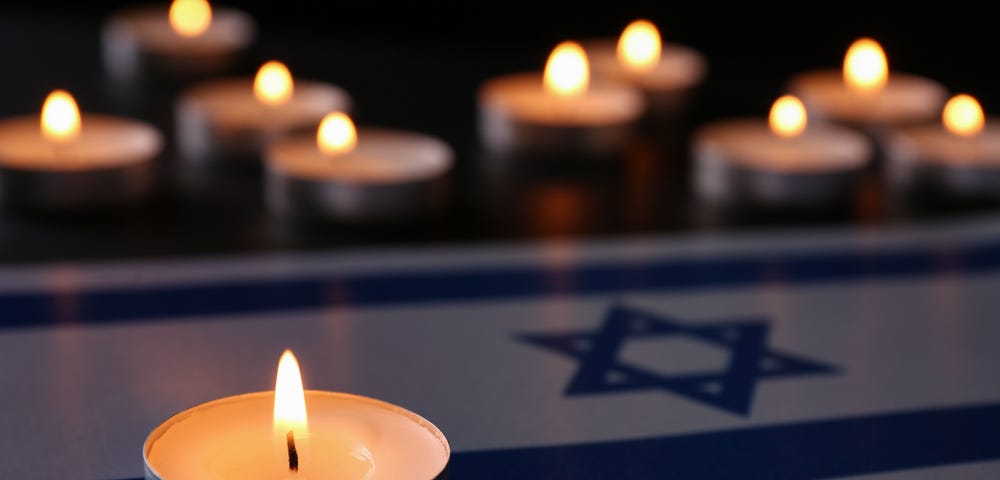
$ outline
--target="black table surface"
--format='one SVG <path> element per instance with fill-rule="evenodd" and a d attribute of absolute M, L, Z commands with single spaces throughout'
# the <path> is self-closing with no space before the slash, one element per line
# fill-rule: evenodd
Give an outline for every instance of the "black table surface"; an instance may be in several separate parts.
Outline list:
<path fill-rule="evenodd" d="M 716 119 L 749 114 L 763 116 L 789 74 L 804 67 L 837 66 L 836 60 L 761 55 L 755 65 L 728 41 L 708 45 L 712 74 L 696 95 L 688 112 L 677 122 L 649 122 L 636 142 L 616 161 L 555 167 L 512 165 L 484 155 L 477 140 L 476 89 L 486 78 L 507 72 L 540 69 L 551 44 L 522 36 L 503 41 L 493 38 L 451 42 L 441 36 L 417 36 L 406 41 L 382 34 L 340 33 L 313 28 L 305 30 L 264 31 L 241 74 L 252 74 L 254 63 L 273 58 L 284 60 L 297 77 L 327 80 L 345 87 L 355 99 L 357 123 L 416 130 L 440 136 L 451 144 L 458 155 L 446 208 L 438 216 L 388 225 L 328 224 L 293 224 L 269 214 L 263 201 L 260 172 L 241 172 L 217 176 L 207 190 L 191 191 L 180 179 L 183 166 L 169 145 L 161 161 L 164 167 L 155 197 L 146 205 L 135 210 L 101 214 L 42 216 L 9 211 L 0 213 L 0 262 L 28 262 L 189 256 L 401 245 L 443 245 L 548 239 L 607 237 L 685 231 L 785 228 L 818 225 L 892 225 L 943 216 L 958 216 L 992 206 L 944 206 L 929 201 L 919 206 L 892 201 L 877 171 L 870 171 L 857 197 L 849 205 L 826 212 L 736 214 L 709 209 L 697 201 L 690 188 L 689 140 L 696 127 Z M 0 45 L 5 73 L 0 80 L 0 115 L 36 113 L 47 92 L 58 87 L 72 91 L 84 111 L 120 113 L 143 118 L 162 128 L 172 144 L 172 102 L 177 89 L 145 84 L 141 97 L 123 100 L 102 70 L 99 38 L 100 18 L 55 16 L 33 11 L 0 16 Z M 910 61 L 907 66 L 939 71 L 933 59 Z M 973 74 L 957 71 L 950 80 L 966 86 Z M 976 86 L 985 88 L 994 72 L 990 71 Z"/>

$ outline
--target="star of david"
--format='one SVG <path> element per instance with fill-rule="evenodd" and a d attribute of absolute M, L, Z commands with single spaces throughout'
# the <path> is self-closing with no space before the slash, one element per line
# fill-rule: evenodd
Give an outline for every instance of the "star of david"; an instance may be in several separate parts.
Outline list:
<path fill-rule="evenodd" d="M 661 389 L 736 414 L 748 416 L 751 411 L 757 382 L 774 378 L 835 373 L 837 369 L 830 365 L 768 348 L 769 324 L 761 318 L 727 320 L 708 324 L 684 324 L 670 317 L 642 311 L 616 304 L 607 313 L 601 327 L 596 331 L 576 331 L 552 334 L 524 334 L 517 336 L 523 341 L 579 360 L 579 367 L 565 391 L 566 396 L 601 394 L 652 389 Z M 619 354 L 628 339 L 680 336 L 726 349 L 729 353 L 728 364 L 722 371 L 664 375 L 636 365 L 631 365 L 620 360 Z"/>

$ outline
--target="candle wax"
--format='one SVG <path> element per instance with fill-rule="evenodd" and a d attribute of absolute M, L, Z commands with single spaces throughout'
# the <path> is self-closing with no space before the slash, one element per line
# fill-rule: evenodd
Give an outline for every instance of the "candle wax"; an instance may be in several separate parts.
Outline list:
<path fill-rule="evenodd" d="M 276 105 L 265 104 L 254 97 L 253 78 L 216 80 L 205 82 L 186 91 L 180 101 L 180 108 L 196 110 L 207 117 L 208 123 L 219 128 L 242 130 L 278 131 L 303 126 L 315 126 L 323 116 L 332 111 L 345 111 L 350 107 L 349 95 L 339 88 L 326 83 L 300 80 L 295 80 L 293 94 L 286 104 Z"/>
<path fill-rule="evenodd" d="M 181 413 L 164 423 L 151 434 L 145 447 L 148 474 L 163 480 L 203 480 L 226 479 L 257 480 L 293 479 L 382 480 L 433 480 L 443 471 L 448 461 L 449 449 L 447 442 L 437 429 L 424 419 L 402 408 L 369 398 L 331 392 L 305 391 L 308 416 L 308 433 L 295 436 L 300 466 L 295 474 L 289 471 L 287 446 L 284 432 L 273 432 L 274 392 L 262 392 L 225 398 L 204 404 Z"/>
<path fill-rule="evenodd" d="M 947 98 L 947 93 L 942 86 L 931 80 L 917 76 L 899 73 L 891 73 L 887 84 L 882 91 L 867 93 L 856 92 L 847 86 L 840 71 L 829 70 L 803 73 L 793 78 L 788 85 L 789 92 L 799 97 L 805 105 L 812 118 L 821 118 L 857 124 L 884 124 L 893 125 L 923 122 L 937 117 Z"/>
<path fill-rule="evenodd" d="M 635 72 L 622 65 L 618 58 L 616 39 L 589 43 L 584 45 L 591 63 L 592 70 L 595 76 L 629 81 L 646 91 L 653 92 L 679 91 L 691 88 L 700 83 L 704 77 L 707 69 L 706 61 L 702 55 L 691 48 L 667 43 L 663 45 L 660 60 L 654 68 L 647 72 Z"/>
<path fill-rule="evenodd" d="M 977 136 L 965 137 L 950 133 L 941 125 L 929 125 L 909 128 L 900 132 L 897 137 L 897 147 L 905 149 L 908 154 L 914 158 L 923 161 L 958 167 L 963 166 L 1000 168 L 1000 119 L 987 119 L 987 126 Z"/>
<path fill-rule="evenodd" d="M 49 171 L 72 171 L 111 168 L 148 161 L 158 154 L 163 144 L 162 136 L 152 127 L 136 121 L 95 114 L 85 114 L 82 118 L 82 127 L 79 137 L 72 141 L 64 143 L 52 143 L 41 134 L 39 116 L 28 116 L 0 121 L 0 165 L 12 168 Z"/>
<path fill-rule="evenodd" d="M 165 6 L 127 8 L 111 18 L 106 27 L 111 42 L 120 42 L 123 47 L 134 42 L 140 49 L 153 53 L 166 56 L 209 56 L 225 54 L 246 48 L 253 40 L 256 28 L 250 16 L 238 10 L 222 7 L 213 7 L 211 23 L 206 31 L 194 37 L 188 37 L 181 35 L 174 30 L 169 21 L 169 9 Z"/>
<path fill-rule="evenodd" d="M 491 80 L 483 85 L 480 96 L 482 107 L 502 113 L 506 116 L 523 122 L 551 126 L 597 126 L 622 124 L 636 120 L 645 108 L 644 100 L 634 89 L 624 84 L 602 81 L 592 81 L 585 93 L 574 96 L 561 96 L 544 90 L 542 74 L 527 73 L 509 75 Z"/>
<path fill-rule="evenodd" d="M 699 148 L 718 151 L 722 157 L 748 168 L 788 173 L 817 173 L 861 168 L 868 160 L 871 154 L 871 147 L 865 139 L 856 133 L 841 127 L 817 125 L 809 128 L 800 135 L 790 138 L 779 137 L 771 131 L 765 120 L 735 120 L 710 125 L 698 133 L 696 142 Z"/>

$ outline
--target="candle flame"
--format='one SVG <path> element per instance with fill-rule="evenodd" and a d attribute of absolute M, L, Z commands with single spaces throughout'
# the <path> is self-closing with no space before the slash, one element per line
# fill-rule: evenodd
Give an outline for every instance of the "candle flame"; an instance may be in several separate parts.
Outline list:
<path fill-rule="evenodd" d="M 959 94 L 948 100 L 943 110 L 943 122 L 946 129 L 953 134 L 966 137 L 971 137 L 980 133 L 984 129 L 985 119 L 983 111 L 978 101 L 972 96 L 965 94 Z"/>
<path fill-rule="evenodd" d="M 288 432 L 303 433 L 307 431 L 307 417 L 303 386 L 298 363 L 293 353 L 289 350 L 285 350 L 280 358 L 276 380 L 274 410 L 273 420 L 275 433 L 283 438 Z"/>
<path fill-rule="evenodd" d="M 547 91 L 560 96 L 570 97 L 579 96 L 587 90 L 589 81 L 589 66 L 585 51 L 577 42 L 563 42 L 558 45 L 549 56 L 544 73 L 544 86 Z"/>
<path fill-rule="evenodd" d="M 256 75 L 254 83 L 254 93 L 256 98 L 264 104 L 272 106 L 279 106 L 288 102 L 292 95 L 294 90 L 293 79 L 288 69 L 283 63 L 276 61 L 269 61 L 262 66 Z"/>
<path fill-rule="evenodd" d="M 320 123 L 317 133 L 317 146 L 322 153 L 330 156 L 334 156 L 349 152 L 355 148 L 357 141 L 357 135 L 355 126 L 349 116 L 341 112 L 333 112 L 325 116 Z"/>
<path fill-rule="evenodd" d="M 661 56 L 662 44 L 660 33 L 654 24 L 646 20 L 636 20 L 629 24 L 624 30 L 617 45 L 617 55 L 620 63 L 624 65 L 627 69 L 635 73 L 646 73 L 656 68 Z"/>
<path fill-rule="evenodd" d="M 42 107 L 41 120 L 41 133 L 49 141 L 56 143 L 64 143 L 73 141 L 78 137 L 81 131 L 81 120 L 78 107 L 73 97 L 67 92 L 63 90 L 55 90 L 48 95 Z"/>
<path fill-rule="evenodd" d="M 769 125 L 772 131 L 780 137 L 789 138 L 795 137 L 801 134 L 807 128 L 807 116 L 805 108 L 803 104 L 797 97 L 790 95 L 784 95 L 775 101 L 770 111 L 769 120 Z"/>
<path fill-rule="evenodd" d="M 883 90 L 888 80 L 889 71 L 886 56 L 880 44 L 869 38 L 862 38 L 854 42 L 849 48 L 845 56 L 843 71 L 844 80 L 848 87 L 859 93 L 873 93 Z"/>
<path fill-rule="evenodd" d="M 169 11 L 169 20 L 171 25 L 175 32 L 185 37 L 197 37 L 204 33 L 210 26 L 212 19 L 212 12 L 210 4 L 205 0 L 174 0 L 171 5 Z"/>

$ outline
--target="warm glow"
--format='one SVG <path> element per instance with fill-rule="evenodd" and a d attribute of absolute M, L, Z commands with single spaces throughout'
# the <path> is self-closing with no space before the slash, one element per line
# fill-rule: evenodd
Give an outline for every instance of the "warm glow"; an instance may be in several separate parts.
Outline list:
<path fill-rule="evenodd" d="M 562 96 L 576 96 L 584 93 L 587 89 L 589 81 L 589 66 L 585 51 L 577 42 L 563 42 L 554 49 L 548 59 L 544 73 L 544 86 L 547 91 Z"/>
<path fill-rule="evenodd" d="M 887 84 L 889 72 L 886 56 L 881 46 L 874 40 L 867 38 L 863 38 L 854 42 L 849 48 L 845 57 L 843 71 L 845 83 L 853 90 L 860 93 L 871 93 L 880 91 Z"/>
<path fill-rule="evenodd" d="M 79 136 L 81 129 L 81 120 L 79 110 L 74 99 L 67 91 L 57 90 L 50 93 L 46 99 L 42 108 L 41 119 L 41 132 L 46 139 L 52 142 L 63 143 L 73 141 Z"/>
<path fill-rule="evenodd" d="M 274 414 L 274 427 L 275 433 L 282 437 L 288 432 L 303 433 L 307 432 L 307 417 L 303 386 L 298 363 L 291 350 L 285 350 L 279 361 L 275 391 Z"/>
<path fill-rule="evenodd" d="M 635 73 L 645 73 L 654 69 L 660 61 L 662 46 L 660 34 L 655 25 L 645 20 L 636 20 L 627 26 L 620 37 L 617 48 L 618 61 Z"/>
<path fill-rule="evenodd" d="M 169 11 L 169 20 L 172 27 L 178 34 L 187 37 L 195 37 L 204 33 L 210 26 L 212 19 L 212 10 L 207 0 L 174 0 L 171 5 Z"/>
<path fill-rule="evenodd" d="M 335 112 L 326 115 L 321 122 L 317 132 L 317 146 L 322 153 L 333 156 L 349 152 L 354 149 L 357 142 L 357 133 L 353 122 L 345 113 L 339 112 Z"/>
<path fill-rule="evenodd" d="M 784 95 L 775 101 L 770 111 L 769 120 L 769 124 L 772 131 L 777 135 L 782 137 L 789 138 L 797 136 L 803 132 L 807 125 L 807 117 L 805 108 L 802 102 L 794 96 L 790 95 Z"/>
<path fill-rule="evenodd" d="M 283 63 L 275 61 L 269 61 L 260 68 L 255 78 L 254 85 L 254 92 L 257 99 L 263 103 L 273 106 L 277 106 L 285 104 L 291 98 L 294 89 L 292 77 L 288 69 Z"/>
<path fill-rule="evenodd" d="M 946 129 L 950 132 L 956 135 L 969 137 L 974 136 L 980 133 L 984 127 L 985 120 L 983 111 L 979 103 L 974 97 L 964 94 L 953 96 L 946 104 L 943 111 L 943 122 Z"/>

